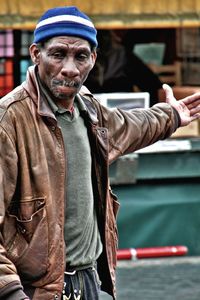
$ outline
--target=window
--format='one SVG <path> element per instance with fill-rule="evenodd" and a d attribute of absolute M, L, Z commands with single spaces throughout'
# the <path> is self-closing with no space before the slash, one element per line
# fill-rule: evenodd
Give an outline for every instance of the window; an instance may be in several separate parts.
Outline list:
<path fill-rule="evenodd" d="M 1 30 L 0 33 L 0 97 L 5 95 L 25 80 L 27 69 L 32 63 L 29 53 L 29 47 L 32 42 L 33 38 L 33 31 L 15 30 Z"/>
<path fill-rule="evenodd" d="M 0 97 L 6 94 L 13 89 L 14 85 L 13 74 L 13 58 L 14 54 L 13 37 L 13 33 L 10 29 L 5 31 L 0 31 Z"/>

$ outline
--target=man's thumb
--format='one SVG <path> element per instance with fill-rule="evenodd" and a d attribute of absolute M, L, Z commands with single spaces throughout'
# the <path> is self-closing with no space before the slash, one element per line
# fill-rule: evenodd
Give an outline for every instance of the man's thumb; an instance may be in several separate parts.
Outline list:
<path fill-rule="evenodd" d="M 166 100 L 167 103 L 174 99 L 173 91 L 171 87 L 167 84 L 163 84 L 162 87 L 165 92 L 165 96 Z"/>

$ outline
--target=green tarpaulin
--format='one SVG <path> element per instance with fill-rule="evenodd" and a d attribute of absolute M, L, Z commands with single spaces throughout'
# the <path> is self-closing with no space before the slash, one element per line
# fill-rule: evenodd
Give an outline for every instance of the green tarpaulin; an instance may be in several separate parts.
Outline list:
<path fill-rule="evenodd" d="M 118 197 L 121 204 L 120 210 L 118 216 L 119 248 L 131 248 L 161 246 L 184 245 L 188 247 L 189 255 L 200 255 L 200 153 L 199 140 L 191 142 L 191 149 L 187 150 L 151 153 L 139 153 L 136 159 L 137 163 L 131 164 L 127 161 L 133 168 L 135 183 L 125 184 L 112 185 L 112 189 Z M 116 170 L 117 161 L 111 168 L 111 173 L 113 178 L 113 170 Z"/>

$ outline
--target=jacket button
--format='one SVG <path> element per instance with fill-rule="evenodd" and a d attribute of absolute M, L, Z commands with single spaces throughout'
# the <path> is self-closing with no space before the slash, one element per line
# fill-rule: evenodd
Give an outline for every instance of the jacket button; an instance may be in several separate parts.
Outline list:
<path fill-rule="evenodd" d="M 42 205 L 43 203 L 43 201 L 39 200 L 38 199 L 37 204 L 38 207 Z"/>
<path fill-rule="evenodd" d="M 21 228 L 21 233 L 24 234 L 26 233 L 26 229 L 25 228 Z"/>

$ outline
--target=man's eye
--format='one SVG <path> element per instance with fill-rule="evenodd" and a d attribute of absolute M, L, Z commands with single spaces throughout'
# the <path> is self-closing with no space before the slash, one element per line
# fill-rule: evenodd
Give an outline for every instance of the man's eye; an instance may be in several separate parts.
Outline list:
<path fill-rule="evenodd" d="M 55 58 L 56 58 L 60 59 L 64 57 L 63 53 L 59 52 L 56 52 L 51 55 Z"/>
<path fill-rule="evenodd" d="M 82 60 L 84 60 L 88 59 L 89 55 L 85 53 L 81 53 L 77 55 L 77 59 Z"/>

